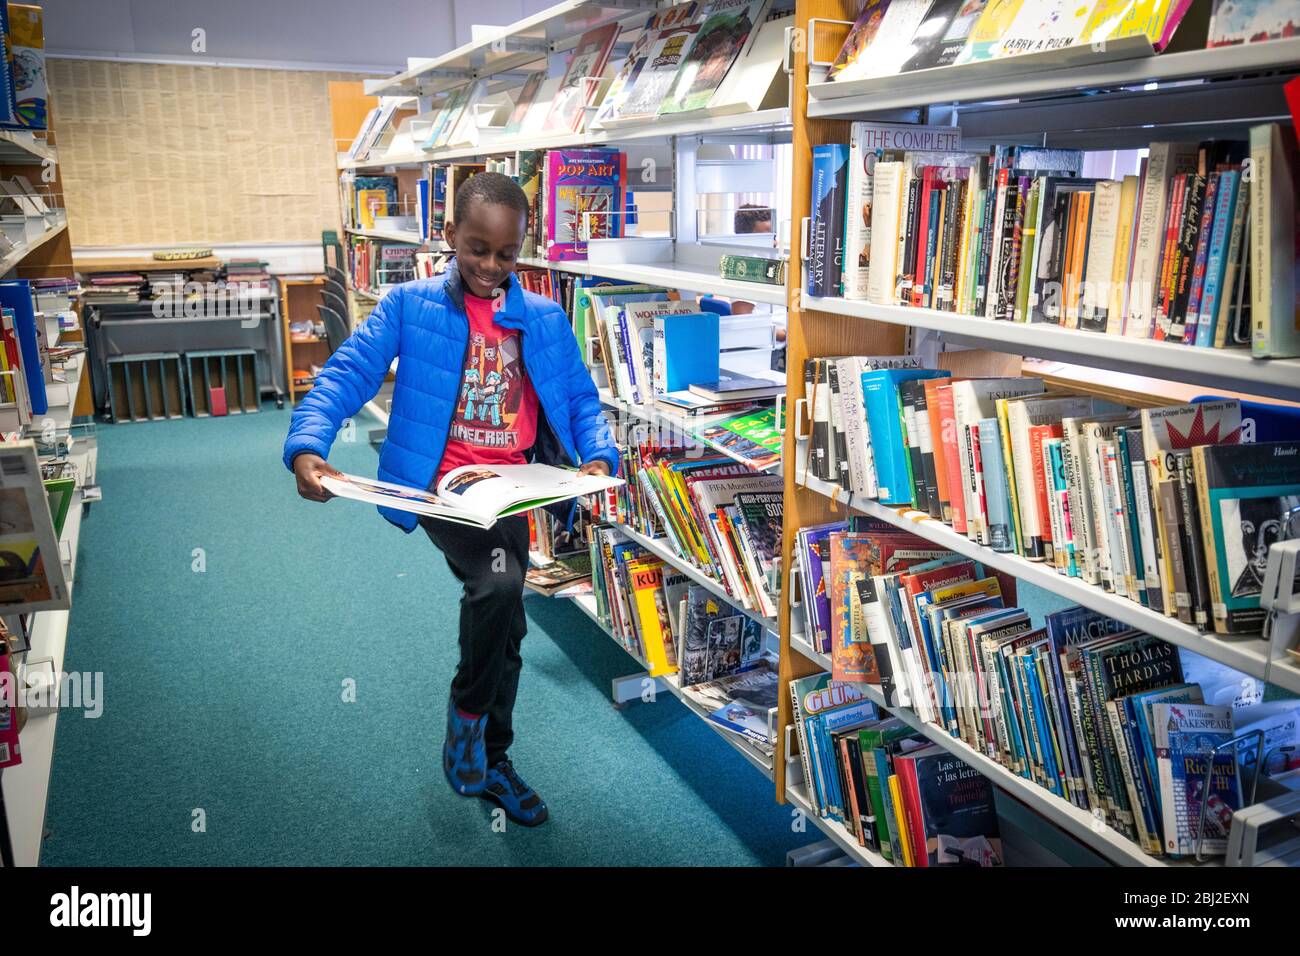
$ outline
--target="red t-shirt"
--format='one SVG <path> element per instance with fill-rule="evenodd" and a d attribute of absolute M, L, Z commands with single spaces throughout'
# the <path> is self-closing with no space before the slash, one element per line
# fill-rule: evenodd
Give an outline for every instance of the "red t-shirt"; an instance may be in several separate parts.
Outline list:
<path fill-rule="evenodd" d="M 524 452 L 532 446 L 536 437 L 538 398 L 523 366 L 520 335 L 517 330 L 504 328 L 496 323 L 492 300 L 467 294 L 464 298 L 469 322 L 469 346 L 456 408 L 435 482 L 453 468 L 468 464 L 520 464 L 525 462 Z"/>

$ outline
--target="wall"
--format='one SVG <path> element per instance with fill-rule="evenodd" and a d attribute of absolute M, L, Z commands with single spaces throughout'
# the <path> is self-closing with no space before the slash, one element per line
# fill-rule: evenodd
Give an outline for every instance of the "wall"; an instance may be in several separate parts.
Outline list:
<path fill-rule="evenodd" d="M 52 105 L 70 231 L 78 246 L 198 244 L 254 242 L 319 242 L 321 230 L 338 226 L 337 184 L 327 82 L 346 76 L 336 73 L 51 59 L 49 65 Z"/>

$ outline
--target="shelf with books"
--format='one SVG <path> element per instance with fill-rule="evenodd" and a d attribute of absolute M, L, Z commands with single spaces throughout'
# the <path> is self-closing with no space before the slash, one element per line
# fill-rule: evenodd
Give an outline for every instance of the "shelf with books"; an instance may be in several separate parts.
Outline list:
<path fill-rule="evenodd" d="M 1181 381 L 1248 394 L 1300 402 L 1300 359 L 1253 359 L 1248 348 L 1233 349 L 1213 348 L 1064 328 L 1053 324 L 1003 321 L 935 309 L 881 305 L 861 300 L 813 296 L 802 293 L 802 308 L 941 332 L 953 344 L 977 346 L 1043 358 L 1051 358 L 1165 379 Z"/>
<path fill-rule="evenodd" d="M 975 542 L 943 523 L 919 512 L 888 507 L 877 502 L 852 495 L 835 485 L 810 476 L 796 479 L 796 485 L 837 500 L 855 512 L 884 520 L 991 568 L 1012 575 L 1020 581 L 1043 589 L 1120 621 L 1140 630 L 1207 657 L 1261 680 L 1268 680 L 1270 655 L 1267 641 L 1257 637 L 1245 637 L 1232 640 L 1199 631 L 1194 627 L 1075 578 L 1059 574 L 1045 563 L 1030 561 L 1016 554 L 998 552 Z"/>
<path fill-rule="evenodd" d="M 969 63 L 859 80 L 808 83 L 808 118 L 849 118 L 862 114 L 943 104 L 978 103 L 1055 94 L 1077 94 L 1088 97 L 1104 90 L 1141 88 L 1149 84 L 1171 84 L 1168 89 L 1183 89 L 1175 84 L 1193 80 L 1210 80 L 1244 74 L 1295 73 L 1300 62 L 1300 37 L 1150 56 L 1150 44 L 1142 37 L 1135 40 L 1071 47 L 1047 53 Z M 1204 89 L 1211 92 L 1213 84 L 1207 82 Z"/>
<path fill-rule="evenodd" d="M 804 657 L 816 664 L 822 669 L 828 672 L 833 671 L 833 663 L 830 656 L 815 649 L 805 638 L 803 634 L 796 634 L 792 633 L 789 638 L 790 647 Z"/>
<path fill-rule="evenodd" d="M 858 844 L 857 839 L 844 825 L 833 819 L 820 817 L 812 806 L 806 795 L 804 785 L 787 782 L 786 789 L 786 800 L 796 807 L 828 837 L 859 865 L 869 867 L 892 867 L 892 863 L 876 852 Z"/>
<path fill-rule="evenodd" d="M 374 230 L 347 228 L 346 232 L 351 235 L 375 239 L 408 243 L 415 245 L 423 245 L 425 241 L 418 232 Z"/>
<path fill-rule="evenodd" d="M 738 598 L 734 597 L 717 581 L 701 572 L 687 561 L 681 558 L 666 544 L 665 539 L 652 539 L 626 525 L 619 524 L 619 529 L 622 533 L 674 567 L 749 618 L 757 622 L 773 633 L 778 632 L 779 625 L 776 619 L 766 617 L 754 610 L 744 608 L 742 603 Z"/>
<path fill-rule="evenodd" d="M 16 866 L 38 866 L 48 797 L 55 735 L 59 709 L 50 712 L 30 715 L 21 732 L 22 763 L 5 769 L 2 778 L 8 827 Z M 31 646 L 26 656 L 30 660 L 51 658 L 55 673 L 63 673 L 70 615 L 70 610 L 37 611 L 32 621 Z M 59 544 L 71 554 L 71 562 L 65 562 L 65 572 L 69 594 L 73 592 L 83 509 L 81 492 L 78 488 L 66 518 Z M 92 460 L 94 449 L 70 456 L 81 475 L 93 474 Z"/>
<path fill-rule="evenodd" d="M 681 262 L 644 264 L 622 263 L 592 263 L 585 260 L 553 261 L 521 257 L 518 261 L 521 266 L 553 269 L 588 277 L 592 276 L 711 293 L 733 299 L 784 307 L 786 303 L 786 286 L 724 279 L 715 272 L 705 271 L 697 266 Z"/>
<path fill-rule="evenodd" d="M 488 138 L 472 146 L 413 151 L 369 157 L 340 164 L 340 169 L 357 170 L 407 166 L 430 162 L 465 161 L 514 153 L 518 151 L 611 146 L 642 140 L 736 132 L 751 133 L 787 130 L 790 126 L 790 111 L 785 106 L 751 112 L 716 115 L 686 114 L 679 118 L 657 118 L 644 124 L 590 130 L 582 133 L 560 133 Z"/>

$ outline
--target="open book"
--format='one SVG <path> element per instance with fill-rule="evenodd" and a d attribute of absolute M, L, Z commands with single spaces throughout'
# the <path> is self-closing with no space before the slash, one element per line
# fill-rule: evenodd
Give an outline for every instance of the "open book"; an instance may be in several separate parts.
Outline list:
<path fill-rule="evenodd" d="M 481 465 L 469 464 L 452 469 L 437 483 L 436 493 L 353 475 L 321 476 L 321 484 L 336 496 L 482 528 L 489 528 L 499 519 L 558 501 L 594 493 L 623 484 L 622 479 L 597 475 L 581 475 L 576 472 L 543 464 L 501 465 Z"/>

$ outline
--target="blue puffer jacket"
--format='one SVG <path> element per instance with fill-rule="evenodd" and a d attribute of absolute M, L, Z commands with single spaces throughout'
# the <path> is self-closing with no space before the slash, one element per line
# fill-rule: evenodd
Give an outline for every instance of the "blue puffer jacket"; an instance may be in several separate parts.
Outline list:
<path fill-rule="evenodd" d="M 379 389 L 394 358 L 399 358 L 387 436 L 379 455 L 378 479 L 423 489 L 432 488 L 458 399 L 470 331 L 459 272 L 453 259 L 443 277 L 401 284 L 386 295 L 373 312 L 332 355 L 294 413 L 282 456 L 291 471 L 294 456 L 307 451 L 326 458 L 342 422 L 358 413 Z M 501 326 L 520 330 L 523 364 L 539 400 L 537 437 L 527 459 L 565 466 L 598 459 L 608 462 L 612 474 L 618 473 L 619 455 L 565 311 L 553 301 L 524 290 L 512 274 L 497 321 Z M 416 514 L 380 507 L 380 514 L 409 533 L 417 526 Z"/>

